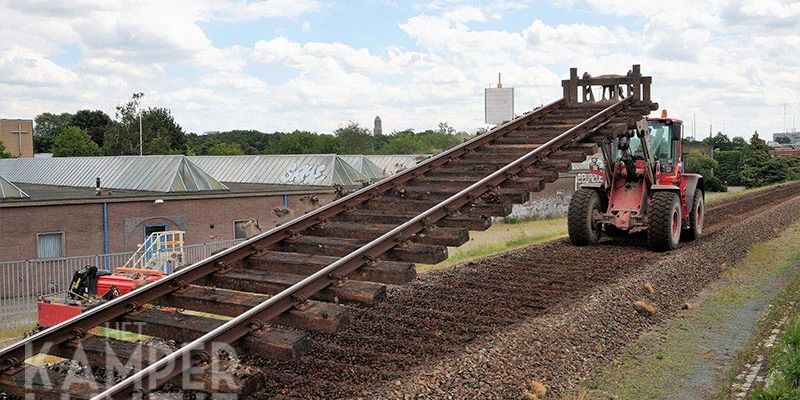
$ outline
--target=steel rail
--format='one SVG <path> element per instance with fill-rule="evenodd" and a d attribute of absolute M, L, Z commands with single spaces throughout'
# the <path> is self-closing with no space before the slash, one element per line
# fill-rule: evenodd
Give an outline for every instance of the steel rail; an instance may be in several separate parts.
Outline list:
<path fill-rule="evenodd" d="M 412 235 L 430 227 L 437 221 L 473 202 L 480 196 L 496 187 L 545 155 L 557 150 L 566 142 L 582 138 L 576 134 L 582 131 L 590 132 L 603 126 L 620 110 L 634 102 L 632 96 L 621 101 L 617 102 L 482 179 L 361 247 L 277 294 L 255 307 L 216 328 L 107 389 L 91 400 L 101 400 L 126 398 L 137 391 L 144 394 L 179 374 L 182 370 L 179 366 L 191 365 L 193 358 L 201 360 L 211 360 L 214 346 L 220 343 L 230 343 L 250 333 L 256 332 L 264 327 L 269 320 L 294 307 L 296 303 L 308 298 L 339 279 L 337 277 L 356 270 L 366 262 L 401 244 Z"/>
<path fill-rule="evenodd" d="M 560 99 L 500 125 L 481 135 L 441 153 L 397 174 L 388 177 L 286 223 L 195 263 L 161 279 L 84 312 L 75 317 L 28 337 L 0 350 L 0 372 L 14 369 L 22 364 L 27 357 L 40 353 L 43 349 L 85 336 L 90 329 L 115 319 L 142 306 L 215 272 L 229 268 L 234 263 L 240 261 L 294 234 L 345 211 L 350 207 L 361 204 L 409 180 L 417 178 L 434 169 L 498 138 L 521 126 L 526 125 L 558 109 L 566 104 L 564 99 Z"/>

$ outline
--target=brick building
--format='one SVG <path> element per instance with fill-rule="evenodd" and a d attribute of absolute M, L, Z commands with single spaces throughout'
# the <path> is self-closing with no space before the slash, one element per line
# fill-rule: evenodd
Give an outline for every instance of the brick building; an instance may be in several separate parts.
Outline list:
<path fill-rule="evenodd" d="M 33 157 L 34 152 L 33 143 L 33 121 L 24 119 L 0 119 L 0 142 L 2 142 L 7 152 L 16 157 Z"/>
<path fill-rule="evenodd" d="M 254 171 L 235 179 L 248 182 L 218 181 L 184 156 L 147 156 L 143 157 L 102 157 L 0 160 L 0 261 L 63 257 L 132 251 L 152 232 L 171 230 L 184 230 L 187 245 L 243 238 L 245 234 L 244 226 L 251 220 L 257 221 L 260 231 L 265 231 L 333 200 L 342 188 L 355 189 L 363 184 L 356 180 L 364 176 L 335 156 L 299 156 L 292 159 L 280 158 L 286 170 L 262 169 L 256 180 Z M 243 162 L 244 158 L 229 158 L 218 162 Z M 234 174 L 228 170 L 228 179 L 234 179 Z M 299 184 L 280 183 L 288 179 Z M 100 189 L 96 187 L 96 179 L 100 177 Z M 227 170 L 218 168 L 220 174 Z"/>

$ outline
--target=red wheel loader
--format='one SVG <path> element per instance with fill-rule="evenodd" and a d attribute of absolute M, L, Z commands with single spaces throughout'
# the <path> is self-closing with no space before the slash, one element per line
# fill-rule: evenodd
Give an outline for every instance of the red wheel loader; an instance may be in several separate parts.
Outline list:
<path fill-rule="evenodd" d="M 688 241 L 697 239 L 702 234 L 704 215 L 704 180 L 701 175 L 685 173 L 682 152 L 683 122 L 669 117 L 664 109 L 661 118 L 647 118 L 638 122 L 636 128 L 618 133 L 601 144 L 605 165 L 604 170 L 591 172 L 604 176 L 599 182 L 581 184 L 572 197 L 568 211 L 568 231 L 571 243 L 580 247 L 597 243 L 602 235 L 616 237 L 635 232 L 646 232 L 649 248 L 658 251 L 668 251 L 676 248 L 681 240 Z"/>

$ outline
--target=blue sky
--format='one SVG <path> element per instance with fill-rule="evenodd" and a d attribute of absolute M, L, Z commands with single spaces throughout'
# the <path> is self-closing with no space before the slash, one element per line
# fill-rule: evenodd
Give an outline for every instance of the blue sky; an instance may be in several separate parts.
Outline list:
<path fill-rule="evenodd" d="M 474 131 L 483 125 L 483 89 L 495 83 L 497 71 L 503 73 L 505 85 L 516 87 L 516 110 L 522 111 L 560 97 L 560 82 L 573 66 L 593 74 L 624 73 L 636 62 L 654 79 L 654 99 L 687 122 L 696 114 L 698 135 L 724 128 L 728 135 L 749 137 L 755 129 L 763 134 L 784 130 L 783 107 L 787 107 L 789 119 L 800 110 L 800 35 L 800 3 L 777 0 L 714 0 L 703 2 L 672 0 L 646 4 L 619 0 L 490 0 L 486 1 L 438 0 L 405 2 L 388 0 L 340 1 L 301 0 L 126 2 L 86 0 L 71 2 L 0 0 L 0 117 L 32 118 L 42 112 L 72 112 L 83 107 L 111 112 L 134 92 L 145 92 L 145 105 L 168 107 L 188 131 L 200 132 L 240 128 L 266 131 L 304 129 L 327 133 L 350 120 L 369 126 L 375 115 L 383 117 L 385 130 L 426 129 L 444 121 L 461 130 Z"/>

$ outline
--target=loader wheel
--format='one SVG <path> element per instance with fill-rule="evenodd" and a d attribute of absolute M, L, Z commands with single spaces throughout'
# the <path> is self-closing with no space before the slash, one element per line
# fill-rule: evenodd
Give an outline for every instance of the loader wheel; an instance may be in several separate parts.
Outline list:
<path fill-rule="evenodd" d="M 702 233 L 704 222 L 704 205 L 703 192 L 699 189 L 695 191 L 693 198 L 692 208 L 689 212 L 689 228 L 683 230 L 681 238 L 686 241 L 693 241 L 699 239 Z"/>
<path fill-rule="evenodd" d="M 595 221 L 594 215 L 602 213 L 601 207 L 602 203 L 599 193 L 595 190 L 580 188 L 571 197 L 568 210 L 568 231 L 570 240 L 573 245 L 582 246 L 593 244 L 599 241 L 601 232 L 601 226 L 599 222 Z"/>
<path fill-rule="evenodd" d="M 667 251 L 677 249 L 680 240 L 682 223 L 680 198 L 677 193 L 665 191 L 658 191 L 653 194 L 650 205 L 650 210 L 648 232 L 648 238 L 649 246 L 652 250 L 659 251 Z"/>

